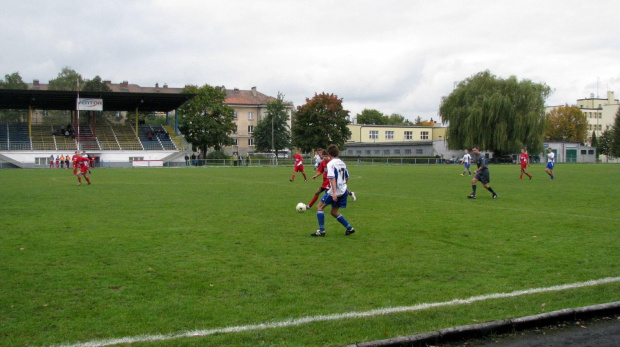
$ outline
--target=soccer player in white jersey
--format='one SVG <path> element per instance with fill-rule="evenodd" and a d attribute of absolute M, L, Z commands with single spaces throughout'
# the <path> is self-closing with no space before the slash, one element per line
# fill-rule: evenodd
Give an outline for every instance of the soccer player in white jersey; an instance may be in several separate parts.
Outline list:
<path fill-rule="evenodd" d="M 317 207 L 317 218 L 320 229 L 310 235 L 313 236 L 325 236 L 325 229 L 324 224 L 325 220 L 324 211 L 325 206 L 331 205 L 331 215 L 341 224 L 346 228 L 345 236 L 355 233 L 355 229 L 348 222 L 343 215 L 339 213 L 339 208 L 346 208 L 348 194 L 347 187 L 347 183 L 349 176 L 345 163 L 338 157 L 339 153 L 339 148 L 333 144 L 327 147 L 327 151 L 331 159 L 327 164 L 327 177 L 330 182 L 330 188 L 321 199 Z"/>
<path fill-rule="evenodd" d="M 555 154 L 552 149 L 549 146 L 547 155 L 548 159 L 547 164 L 545 171 L 547 172 L 550 177 L 552 182 L 554 179 L 554 174 L 553 169 L 554 171 L 555 158 Z"/>
<path fill-rule="evenodd" d="M 461 161 L 464 165 L 464 170 L 461 176 L 465 176 L 465 173 L 468 172 L 470 177 L 471 175 L 470 165 L 471 163 L 471 155 L 470 155 L 468 150 L 466 149 L 465 148 L 465 153 Z"/>

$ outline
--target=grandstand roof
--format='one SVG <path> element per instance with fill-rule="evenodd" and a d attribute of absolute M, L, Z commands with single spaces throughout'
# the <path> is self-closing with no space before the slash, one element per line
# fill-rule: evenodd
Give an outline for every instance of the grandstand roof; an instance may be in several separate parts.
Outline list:
<path fill-rule="evenodd" d="M 79 98 L 92 98 L 103 99 L 103 111 L 134 111 L 137 107 L 139 111 L 150 112 L 160 111 L 161 112 L 168 112 L 176 109 L 186 102 L 195 97 L 195 94 L 165 93 L 146 93 L 124 92 L 79 92 Z M 25 90 L 0 89 L 0 109 L 29 109 L 29 108 L 41 110 L 76 110 L 76 100 L 78 95 L 76 91 Z"/>

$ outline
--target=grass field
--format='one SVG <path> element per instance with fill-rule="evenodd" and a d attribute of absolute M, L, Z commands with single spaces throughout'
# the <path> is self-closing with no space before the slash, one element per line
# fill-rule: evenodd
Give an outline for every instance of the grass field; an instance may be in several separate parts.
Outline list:
<path fill-rule="evenodd" d="M 0 346 L 68 345 L 125 338 L 134 346 L 336 346 L 418 333 L 449 327 L 620 300 L 620 282 L 403 312 L 326 320 L 316 319 L 278 327 L 252 326 L 316 317 L 443 302 L 477 296 L 555 286 L 620 276 L 620 241 L 619 230 L 620 165 L 557 164 L 555 181 L 550 182 L 542 164 L 531 166 L 532 180 L 519 181 L 518 165 L 491 165 L 491 185 L 500 196 L 496 201 L 479 184 L 477 201 L 465 198 L 471 191 L 470 177 L 459 177 L 462 166 L 350 166 L 350 187 L 359 198 L 342 211 L 358 232 L 348 237 L 334 218 L 326 215 L 326 238 L 309 237 L 317 228 L 315 209 L 299 215 L 294 208 L 299 201 L 308 202 L 321 182 L 288 181 L 293 168 L 242 167 L 236 168 L 94 169 L 91 186 L 79 186 L 69 170 L 0 170 Z M 191 331 L 206 331 L 238 326 L 203 336 L 170 338 Z"/>

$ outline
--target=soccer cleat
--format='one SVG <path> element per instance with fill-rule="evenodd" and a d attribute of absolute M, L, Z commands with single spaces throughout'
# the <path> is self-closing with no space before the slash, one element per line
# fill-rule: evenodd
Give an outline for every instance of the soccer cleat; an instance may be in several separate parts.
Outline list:
<path fill-rule="evenodd" d="M 307 182 L 307 179 L 304 179 L 305 182 Z"/>
<path fill-rule="evenodd" d="M 322 231 L 318 230 L 314 233 L 309 234 L 314 237 L 323 237 L 325 236 L 325 232 L 320 232 Z"/>
<path fill-rule="evenodd" d="M 77 186 L 80 186 L 81 184 L 82 183 L 78 183 Z"/>
<path fill-rule="evenodd" d="M 356 202 L 356 196 L 354 192 L 351 192 L 351 196 L 354 202 L 355 200 Z"/>
<path fill-rule="evenodd" d="M 493 196 L 493 199 L 497 199 L 498 197 L 497 193 L 496 195 L 495 193 Z"/>
<path fill-rule="evenodd" d="M 467 196 L 467 198 L 474 199 L 476 199 L 476 195 L 472 194 L 471 194 Z"/>
<path fill-rule="evenodd" d="M 355 233 L 355 229 L 354 228 L 350 228 L 352 229 L 346 230 L 345 235 L 346 236 L 350 235 L 354 233 Z"/>
<path fill-rule="evenodd" d="M 288 181 L 293 182 L 293 180 L 291 179 Z"/>
<path fill-rule="evenodd" d="M 311 209 L 311 206 L 307 205 L 306 204 L 306 208 L 307 210 Z"/>
<path fill-rule="evenodd" d="M 464 174 L 460 174 L 460 176 L 466 176 Z"/>

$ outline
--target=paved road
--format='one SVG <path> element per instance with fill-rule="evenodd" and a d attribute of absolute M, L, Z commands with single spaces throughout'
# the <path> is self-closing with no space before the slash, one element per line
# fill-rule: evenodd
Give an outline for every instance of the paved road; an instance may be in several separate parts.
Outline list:
<path fill-rule="evenodd" d="M 615 316 L 599 317 L 586 320 L 563 322 L 556 323 L 550 326 L 480 339 L 466 340 L 434 345 L 440 347 L 455 347 L 459 346 L 476 347 L 554 347 L 558 346 L 567 347 L 620 347 L 620 314 Z"/>

